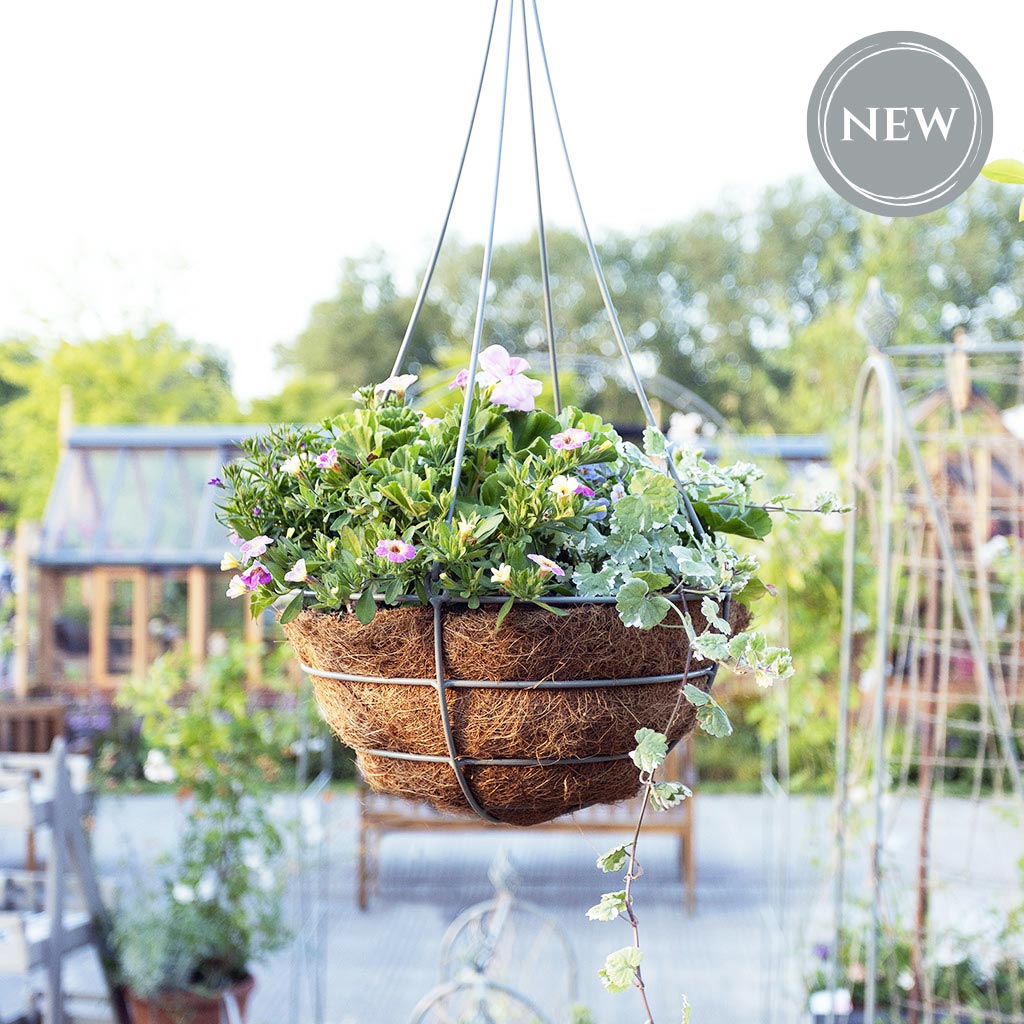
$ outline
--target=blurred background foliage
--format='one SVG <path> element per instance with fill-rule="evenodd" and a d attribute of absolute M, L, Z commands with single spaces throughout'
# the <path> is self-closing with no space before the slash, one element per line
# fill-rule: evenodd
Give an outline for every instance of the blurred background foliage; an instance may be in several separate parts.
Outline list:
<path fill-rule="evenodd" d="M 951 206 L 928 215 L 890 221 L 866 215 L 802 180 L 768 188 L 748 206 L 723 204 L 636 236 L 609 234 L 598 245 L 621 321 L 642 373 L 661 373 L 714 406 L 737 433 L 824 433 L 839 447 L 864 343 L 853 327 L 854 311 L 869 278 L 876 275 L 903 306 L 896 343 L 935 342 L 962 328 L 978 341 L 1024 339 L 1024 237 L 1009 217 L 999 188 L 981 180 Z M 355 387 L 386 378 L 413 307 L 419 281 L 401 287 L 388 254 L 378 251 L 344 262 L 336 291 L 313 307 L 305 330 L 276 348 L 277 377 L 269 395 L 243 405 L 233 393 L 227 361 L 214 350 L 181 337 L 168 324 L 114 336 L 54 344 L 29 337 L 0 340 L 0 527 L 41 514 L 58 455 L 57 426 L 61 387 L 72 386 L 76 423 L 171 423 L 195 421 L 313 421 L 345 408 Z M 747 718 L 767 741 L 776 735 L 780 715 L 790 722 L 789 760 L 796 788 L 827 790 L 831 785 L 841 578 L 841 533 L 781 524 L 768 549 L 764 577 L 779 587 L 779 601 L 764 622 L 792 646 L 799 669 L 782 702 L 736 691 L 726 704 L 736 722 Z M 558 346 L 564 356 L 605 357 L 608 367 L 567 375 L 566 398 L 624 426 L 640 421 L 634 397 L 616 373 L 615 346 L 584 247 L 575 233 L 555 229 L 549 240 Z M 419 373 L 428 409 L 451 401 L 446 383 L 465 362 L 473 330 L 482 251 L 453 240 L 442 254 L 407 360 L 407 369 Z M 546 348 L 536 237 L 499 247 L 494 256 L 484 343 L 501 343 L 542 365 Z M 702 742 L 697 755 L 707 781 L 757 786 L 762 757 L 754 741 L 748 749 Z M 792 482 L 777 479 L 778 491 L 792 491 Z"/>

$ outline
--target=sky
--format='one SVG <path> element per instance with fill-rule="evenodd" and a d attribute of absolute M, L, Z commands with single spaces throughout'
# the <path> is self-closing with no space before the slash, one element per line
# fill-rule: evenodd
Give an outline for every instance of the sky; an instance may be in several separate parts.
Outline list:
<path fill-rule="evenodd" d="M 227 352 L 237 392 L 244 400 L 280 389 L 272 347 L 301 333 L 312 305 L 334 293 L 343 260 L 380 247 L 392 256 L 404 283 L 413 281 L 433 245 L 448 199 L 480 69 L 492 4 L 487 0 L 315 0 L 281 3 L 0 0 L 0 334 L 77 339 L 166 319 L 182 334 Z M 904 2 L 862 0 L 854 5 L 679 2 L 675 0 L 540 0 L 540 12 L 562 118 L 586 212 L 596 234 L 662 225 L 727 199 L 749 204 L 760 188 L 798 174 L 817 177 L 806 143 L 806 106 L 814 81 L 833 55 L 862 36 L 892 28 L 934 34 L 960 49 L 980 70 L 994 103 L 994 156 L 1024 156 L 1024 108 L 1018 71 L 1019 19 L 1007 0 Z M 497 237 L 521 238 L 532 230 L 535 214 L 519 15 L 516 11 Z M 493 183 L 500 91 L 500 62 L 494 61 L 451 227 L 463 242 L 483 240 Z M 576 224 L 534 49 L 538 128 L 547 220 L 562 227 Z M 502 57 L 508 0 L 501 0 L 495 55 Z"/>

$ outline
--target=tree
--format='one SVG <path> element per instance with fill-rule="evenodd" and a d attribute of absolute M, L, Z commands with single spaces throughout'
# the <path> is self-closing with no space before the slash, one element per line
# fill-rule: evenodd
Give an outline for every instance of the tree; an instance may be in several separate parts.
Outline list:
<path fill-rule="evenodd" d="M 71 387 L 75 422 L 88 424 L 208 422 L 237 420 L 238 413 L 224 357 L 177 336 L 167 325 L 160 325 L 140 334 L 127 333 L 74 344 L 65 341 L 51 348 L 35 342 L 9 342 L 0 347 L 0 395 L 12 396 L 0 406 L 0 434 L 5 439 L 0 451 L 0 517 L 9 522 L 22 517 L 37 518 L 42 514 L 58 458 L 58 416 L 62 388 Z"/>

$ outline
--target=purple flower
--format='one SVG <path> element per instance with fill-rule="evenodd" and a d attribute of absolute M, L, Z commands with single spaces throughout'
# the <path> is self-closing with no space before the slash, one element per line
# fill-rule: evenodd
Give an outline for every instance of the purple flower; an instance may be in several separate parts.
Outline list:
<path fill-rule="evenodd" d="M 569 428 L 551 437 L 551 446 L 556 449 L 567 451 L 575 450 L 591 439 L 592 434 L 585 430 L 577 428 Z"/>
<path fill-rule="evenodd" d="M 454 390 L 458 388 L 464 389 L 467 385 L 469 380 L 469 374 L 467 369 L 461 369 L 454 379 L 448 384 L 448 390 Z"/>
<path fill-rule="evenodd" d="M 610 496 L 613 502 L 618 501 L 626 495 L 626 490 L 622 483 L 618 482 L 611 488 Z"/>
<path fill-rule="evenodd" d="M 222 480 L 219 476 L 214 476 L 207 481 L 207 485 L 210 486 L 220 487 L 223 488 L 224 484 Z"/>
<path fill-rule="evenodd" d="M 256 562 L 241 574 L 239 578 L 244 586 L 250 591 L 261 585 L 269 584 L 272 580 L 271 574 L 260 563 Z"/>
<path fill-rule="evenodd" d="M 595 494 L 594 490 L 584 484 L 579 483 L 574 492 L 577 495 L 582 495 L 586 497 L 593 498 Z"/>
<path fill-rule="evenodd" d="M 388 560 L 393 563 L 402 563 L 415 557 L 417 549 L 412 545 L 399 539 L 383 539 L 375 546 L 375 554 Z"/>
<path fill-rule="evenodd" d="M 228 536 L 228 540 L 233 546 L 237 546 L 241 543 L 241 539 L 239 535 L 236 530 L 231 530 Z"/>
<path fill-rule="evenodd" d="M 333 469 L 337 467 L 339 461 L 338 454 L 335 448 L 331 447 L 325 452 L 318 456 L 316 462 L 317 467 L 321 469 Z"/>
<path fill-rule="evenodd" d="M 821 961 L 827 961 L 830 957 L 830 950 L 829 946 L 821 943 L 815 945 L 814 950 L 814 956 Z"/>
<path fill-rule="evenodd" d="M 270 544 L 274 543 L 273 539 L 265 535 L 261 535 L 249 540 L 243 542 L 240 547 L 240 552 L 245 558 L 249 559 L 256 558 L 264 554 Z"/>
<path fill-rule="evenodd" d="M 527 558 L 536 563 L 539 568 L 539 573 L 542 578 L 547 575 L 552 574 L 557 577 L 561 577 L 565 575 L 564 570 L 552 560 L 541 555 L 535 554 L 528 554 Z"/>
<path fill-rule="evenodd" d="M 255 519 L 261 517 L 262 513 L 262 509 L 258 505 L 253 507 L 252 511 L 252 515 Z"/>

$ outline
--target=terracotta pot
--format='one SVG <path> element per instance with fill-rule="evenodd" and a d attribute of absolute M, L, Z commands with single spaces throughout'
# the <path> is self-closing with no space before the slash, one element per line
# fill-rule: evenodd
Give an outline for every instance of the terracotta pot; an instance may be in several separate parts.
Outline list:
<path fill-rule="evenodd" d="M 169 991 L 160 993 L 147 998 L 137 995 L 130 988 L 126 994 L 133 1024 L 221 1024 L 224 1008 L 224 997 L 189 991 Z M 248 1000 L 255 986 L 255 979 L 248 974 L 244 979 L 233 985 L 230 990 L 237 1002 L 242 1022 L 246 1017 Z"/>

